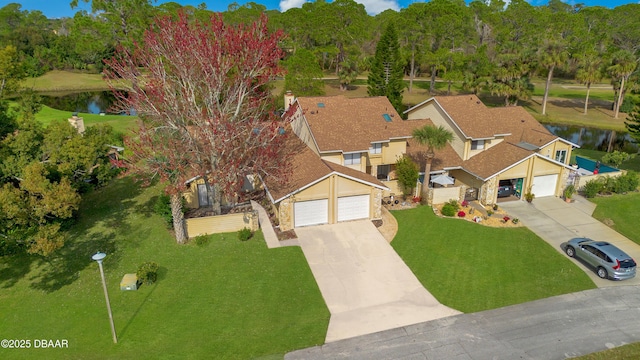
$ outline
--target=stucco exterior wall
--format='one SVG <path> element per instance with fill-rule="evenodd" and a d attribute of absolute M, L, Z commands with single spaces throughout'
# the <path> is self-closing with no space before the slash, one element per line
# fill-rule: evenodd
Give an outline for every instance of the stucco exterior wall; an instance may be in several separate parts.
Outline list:
<path fill-rule="evenodd" d="M 314 200 L 327 198 L 330 190 L 330 178 L 326 178 L 320 182 L 313 185 L 294 195 L 295 200 L 298 201 Z"/>
<path fill-rule="evenodd" d="M 194 209 L 199 207 L 199 203 L 197 185 L 200 184 L 204 184 L 204 179 L 200 178 L 193 181 L 189 184 L 189 189 L 181 194 L 185 201 L 185 207 L 190 209 Z"/>
<path fill-rule="evenodd" d="M 550 144 L 542 148 L 538 153 L 543 156 L 547 156 L 550 158 L 555 160 L 556 151 L 566 150 L 567 152 L 564 163 L 568 164 L 571 157 L 572 150 L 572 146 L 561 141 L 555 141 Z"/>
<path fill-rule="evenodd" d="M 367 194 L 371 194 L 371 186 L 342 177 L 336 175 L 336 194 L 338 197 L 345 196 L 362 195 Z"/>
<path fill-rule="evenodd" d="M 382 150 L 382 164 L 395 164 L 399 158 L 403 156 L 406 152 L 406 139 L 399 139 L 397 140 L 393 140 L 388 143 L 384 143 Z"/>
<path fill-rule="evenodd" d="M 465 145 L 464 136 L 460 130 L 451 123 L 443 112 L 432 101 L 408 113 L 408 119 L 423 119 L 428 118 L 437 126 L 441 125 L 451 131 L 454 135 L 454 140 L 450 143 L 452 147 L 461 158 L 465 159 Z"/>
<path fill-rule="evenodd" d="M 460 186 L 451 187 L 443 188 L 432 188 L 431 190 L 433 193 L 431 200 L 431 204 L 442 204 L 447 202 L 453 199 L 453 200 L 460 201 Z"/>
<path fill-rule="evenodd" d="M 295 108 L 294 113 L 290 116 L 291 121 L 291 125 L 294 133 L 310 148 L 317 154 L 320 154 L 315 144 L 310 130 L 308 124 L 304 118 L 303 112 L 298 103 L 293 104 Z"/>
<path fill-rule="evenodd" d="M 341 165 L 343 164 L 343 156 L 341 152 L 336 152 L 334 153 L 324 153 L 321 155 L 321 159 L 330 162 Z"/>
<path fill-rule="evenodd" d="M 188 238 L 193 238 L 200 235 L 239 231 L 244 228 L 248 228 L 255 232 L 259 227 L 257 213 L 251 212 L 213 216 L 187 219 L 185 221 Z"/>

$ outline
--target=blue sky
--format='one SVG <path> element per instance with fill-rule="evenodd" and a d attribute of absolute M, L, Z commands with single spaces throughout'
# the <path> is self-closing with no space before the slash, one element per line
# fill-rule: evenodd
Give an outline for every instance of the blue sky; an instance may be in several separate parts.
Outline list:
<path fill-rule="evenodd" d="M 11 2 L 17 2 L 22 5 L 22 10 L 40 10 L 48 17 L 53 18 L 67 16 L 72 17 L 77 10 L 72 10 L 69 5 L 70 0 L 21 0 L 16 1 L 6 0 L 0 0 L 0 8 Z M 388 9 L 392 9 L 397 10 L 419 0 L 355 0 L 365 5 L 367 12 L 373 15 Z M 183 5 L 191 5 L 196 6 L 204 2 L 207 4 L 207 8 L 214 11 L 222 11 L 226 10 L 229 4 L 235 2 L 242 5 L 250 1 L 242 0 L 173 0 Z M 254 0 L 253 2 L 265 5 L 269 9 L 273 9 L 284 11 L 292 7 L 300 7 L 306 0 Z M 598 5 L 612 8 L 620 5 L 639 2 L 639 0 L 568 0 L 564 2 L 571 3 L 582 3 L 588 6 L 594 6 Z M 535 5 L 545 4 L 548 0 L 530 0 L 529 2 Z M 80 0 L 81 9 L 89 9 L 88 5 Z M 167 2 L 167 0 L 158 0 L 156 4 Z"/>

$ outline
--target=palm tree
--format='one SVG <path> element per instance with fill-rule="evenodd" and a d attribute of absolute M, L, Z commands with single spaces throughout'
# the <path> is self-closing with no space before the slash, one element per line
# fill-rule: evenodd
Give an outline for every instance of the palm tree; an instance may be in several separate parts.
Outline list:
<path fill-rule="evenodd" d="M 426 145 L 427 149 L 425 159 L 425 175 L 422 190 L 422 198 L 426 200 L 428 193 L 428 184 L 431 164 L 435 155 L 435 151 L 443 149 L 447 143 L 453 141 L 453 133 L 441 125 L 437 127 L 433 125 L 426 125 L 421 128 L 414 129 L 412 134 L 414 139 L 421 145 Z"/>
<path fill-rule="evenodd" d="M 548 74 L 546 82 L 542 105 L 542 115 L 546 115 L 546 106 L 554 69 L 565 65 L 568 59 L 569 55 L 564 45 L 557 42 L 549 42 L 546 46 L 541 49 L 540 56 L 540 62 L 541 66 L 548 70 Z"/>
<path fill-rule="evenodd" d="M 620 79 L 620 87 L 618 91 L 618 97 L 614 105 L 614 117 L 618 118 L 619 111 L 622 104 L 624 91 L 625 82 L 630 76 L 636 68 L 637 64 L 637 61 L 634 55 L 629 51 L 625 50 L 621 50 L 613 54 L 612 60 L 612 64 L 608 69 L 614 79 Z"/>
<path fill-rule="evenodd" d="M 586 53 L 581 57 L 580 62 L 579 68 L 576 74 L 576 80 L 581 83 L 586 85 L 587 89 L 584 108 L 584 115 L 587 115 L 590 91 L 590 88 L 592 84 L 601 80 L 602 78 L 602 73 L 600 68 L 602 63 L 602 58 L 593 53 Z"/>

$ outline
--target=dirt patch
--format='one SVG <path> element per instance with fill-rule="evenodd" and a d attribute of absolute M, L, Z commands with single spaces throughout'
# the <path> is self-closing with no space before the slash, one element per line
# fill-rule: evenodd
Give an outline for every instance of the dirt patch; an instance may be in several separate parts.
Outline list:
<path fill-rule="evenodd" d="M 520 227 L 524 225 L 517 219 L 514 223 L 514 218 L 506 212 L 500 208 L 494 211 L 492 207 L 486 207 L 485 210 L 493 214 L 484 216 L 478 209 L 474 209 L 470 206 L 461 207 L 459 211 L 464 211 L 464 217 L 456 216 L 447 218 L 454 218 L 463 219 L 467 221 L 474 222 L 484 226 L 508 228 L 513 227 Z M 434 212 L 441 217 L 447 217 L 442 215 L 442 208 L 444 204 L 433 205 Z M 504 218 L 508 218 L 506 222 Z"/>

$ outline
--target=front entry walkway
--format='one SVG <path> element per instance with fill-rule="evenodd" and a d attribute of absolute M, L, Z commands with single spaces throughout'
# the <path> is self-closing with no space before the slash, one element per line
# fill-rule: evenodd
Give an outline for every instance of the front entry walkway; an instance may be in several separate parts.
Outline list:
<path fill-rule="evenodd" d="M 325 342 L 330 342 L 455 315 L 461 313 L 439 303 L 422 285 L 381 234 L 369 220 L 360 220 L 329 225 L 295 228 L 301 246 L 331 314 L 330 322 Z"/>
<path fill-rule="evenodd" d="M 578 196 L 574 203 L 567 203 L 563 200 L 555 197 L 548 197 L 536 198 L 531 204 L 521 201 L 503 203 L 499 205 L 511 215 L 519 218 L 523 224 L 556 249 L 564 254 L 566 242 L 575 237 L 586 237 L 595 240 L 601 240 L 609 242 L 620 248 L 637 261 L 640 261 L 640 246 L 634 242 L 613 230 L 591 216 L 595 206 L 587 200 Z M 612 281 L 599 278 L 594 271 L 575 259 L 571 259 L 587 273 L 598 287 L 603 287 L 633 285 L 640 285 L 640 272 L 635 278 L 622 281 Z"/>

